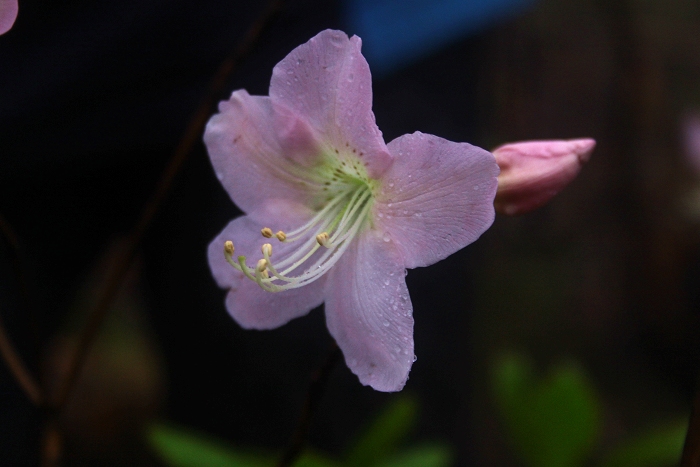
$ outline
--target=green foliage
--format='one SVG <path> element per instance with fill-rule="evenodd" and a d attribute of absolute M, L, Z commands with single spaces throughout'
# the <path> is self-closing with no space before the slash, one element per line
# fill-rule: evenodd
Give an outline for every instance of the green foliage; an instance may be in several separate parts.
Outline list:
<path fill-rule="evenodd" d="M 600 408 L 595 392 L 583 372 L 574 364 L 562 365 L 553 369 L 545 378 L 537 378 L 528 362 L 520 356 L 510 355 L 501 358 L 493 369 L 493 385 L 495 400 L 517 452 L 530 467 L 578 467 L 594 448 L 600 433 Z"/>
<path fill-rule="evenodd" d="M 408 450 L 403 451 L 378 464 L 377 467 L 449 467 L 453 462 L 453 454 L 451 449 L 447 446 L 443 444 L 424 444 Z"/>
<path fill-rule="evenodd" d="M 680 420 L 672 424 L 643 433 L 628 440 L 606 455 L 600 467 L 668 467 L 677 465 L 681 456 L 687 428 L 687 420 Z"/>
<path fill-rule="evenodd" d="M 298 467 L 448 467 L 452 464 L 453 453 L 447 445 L 436 443 L 419 445 L 403 451 L 398 450 L 406 436 L 416 423 L 417 403 L 414 398 L 404 395 L 398 395 L 379 415 L 361 435 L 348 454 L 345 462 L 339 462 L 309 451 L 305 452 L 293 466 Z M 247 454 L 210 437 L 166 424 L 156 423 L 151 426 L 147 432 L 147 439 L 154 452 L 168 465 L 174 467 L 269 467 L 275 465 L 278 456 Z"/>
<path fill-rule="evenodd" d="M 219 441 L 183 428 L 178 428 L 168 425 L 157 423 L 150 426 L 147 432 L 147 439 L 155 451 L 166 464 L 176 467 L 267 467 L 272 464 L 272 458 L 266 457 L 241 454 Z"/>
<path fill-rule="evenodd" d="M 351 467 L 369 467 L 377 465 L 389 456 L 395 453 L 399 446 L 411 429 L 415 426 L 417 413 L 417 403 L 414 398 L 402 394 L 395 397 L 388 407 L 384 409 L 348 452 L 344 465 Z"/>

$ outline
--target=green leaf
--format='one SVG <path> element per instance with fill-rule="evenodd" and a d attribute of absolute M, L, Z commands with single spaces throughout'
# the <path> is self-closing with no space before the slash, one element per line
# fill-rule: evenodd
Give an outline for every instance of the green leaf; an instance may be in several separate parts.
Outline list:
<path fill-rule="evenodd" d="M 160 458 L 168 465 L 175 467 L 268 467 L 273 464 L 274 459 L 268 456 L 259 456 L 239 453 L 222 442 L 186 429 L 160 423 L 154 423 L 147 429 L 147 441 Z M 314 467 L 310 463 L 307 467 Z"/>
<path fill-rule="evenodd" d="M 400 444 L 408 433 L 414 426 L 416 421 L 417 405 L 415 398 L 403 394 L 395 397 L 391 404 L 385 409 L 380 414 L 370 426 L 359 438 L 347 454 L 345 465 L 349 467 L 370 467 L 375 465 L 395 453 Z"/>
<path fill-rule="evenodd" d="M 293 465 L 293 467 L 338 467 L 341 465 L 336 461 L 332 460 L 315 452 L 311 451 L 305 451 L 300 457 Z M 273 463 L 268 465 L 268 467 L 276 464 Z"/>
<path fill-rule="evenodd" d="M 658 427 L 653 430 L 636 436 L 626 441 L 605 456 L 601 466 L 606 467 L 664 467 L 677 465 L 681 457 L 688 423 L 685 419 L 663 427 Z"/>
<path fill-rule="evenodd" d="M 425 444 L 399 453 L 380 463 L 377 467 L 448 467 L 453 464 L 454 457 L 453 453 L 449 446 L 442 444 Z"/>
<path fill-rule="evenodd" d="M 493 373 L 493 386 L 495 400 L 517 452 L 530 467 L 578 467 L 594 448 L 600 433 L 600 408 L 595 392 L 582 370 L 577 365 L 570 363 L 553 368 L 545 378 L 536 378 L 531 367 L 523 357 L 515 355 L 503 356 L 496 364 Z"/>

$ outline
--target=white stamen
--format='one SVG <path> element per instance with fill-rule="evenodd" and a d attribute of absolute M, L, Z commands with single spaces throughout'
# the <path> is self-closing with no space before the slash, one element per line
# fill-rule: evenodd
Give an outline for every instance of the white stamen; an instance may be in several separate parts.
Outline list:
<path fill-rule="evenodd" d="M 303 225 L 289 232 L 278 231 L 275 235 L 280 241 L 289 244 L 303 239 L 300 245 L 288 253 L 282 253 L 280 260 L 275 264 L 271 261 L 272 245 L 268 243 L 263 244 L 261 248 L 263 258 L 257 261 L 255 269 L 247 266 L 245 256 L 238 256 L 238 263 L 233 260 L 233 242 L 225 242 L 225 255 L 227 262 L 240 271 L 249 279 L 254 281 L 264 290 L 274 292 L 298 288 L 313 282 L 323 276 L 340 258 L 366 223 L 372 206 L 372 189 L 366 184 L 346 184 L 325 206 Z M 260 231 L 265 238 L 272 238 L 272 230 L 266 227 Z M 307 264 L 321 246 L 325 247 L 324 252 Z M 294 276 L 289 275 L 303 266 L 303 271 Z"/>

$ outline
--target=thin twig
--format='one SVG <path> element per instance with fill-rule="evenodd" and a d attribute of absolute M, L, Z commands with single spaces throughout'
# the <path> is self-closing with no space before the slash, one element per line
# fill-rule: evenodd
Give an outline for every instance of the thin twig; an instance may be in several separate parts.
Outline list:
<path fill-rule="evenodd" d="M 683 450 L 680 467 L 700 467 L 700 386 L 694 400 Z"/>
<path fill-rule="evenodd" d="M 44 399 L 40 387 L 30 372 L 11 341 L 1 318 L 0 319 L 0 354 L 7 365 L 14 378 L 32 403 L 37 406 L 41 405 Z M 1 214 L 0 217 L 0 231 L 13 252 L 13 261 L 14 265 L 23 295 L 28 293 L 19 254 L 19 244 L 16 234 Z"/>
<path fill-rule="evenodd" d="M 25 365 L 23 361 L 14 347 L 11 342 L 4 327 L 2 319 L 0 319 L 0 352 L 10 371 L 19 385 L 32 403 L 36 406 L 40 406 L 43 402 L 42 393 L 39 386 Z"/>
<path fill-rule="evenodd" d="M 326 383 L 333 368 L 342 355 L 342 353 L 335 342 L 333 348 L 323 365 L 313 374 L 302 411 L 295 430 L 286 449 L 276 467 L 288 467 L 294 464 L 300 455 L 306 442 L 306 437 L 310 424 L 312 416 L 321 399 Z"/>
<path fill-rule="evenodd" d="M 282 0 L 273 0 L 251 26 L 235 50 L 221 65 L 211 82 L 207 93 L 192 117 L 163 174 L 152 196 L 145 206 L 138 222 L 127 239 L 125 250 L 113 266 L 105 281 L 105 285 L 89 315 L 87 323 L 82 333 L 76 350 L 69 364 L 65 379 L 52 403 L 54 408 L 59 409 L 65 405 L 74 387 L 91 346 L 103 321 L 109 306 L 118 291 L 135 256 L 137 249 L 150 225 L 153 218 L 172 187 L 174 180 L 195 144 L 200 140 L 202 132 L 214 105 L 222 92 L 229 76 L 242 59 L 249 54 L 267 25 L 282 6 Z"/>

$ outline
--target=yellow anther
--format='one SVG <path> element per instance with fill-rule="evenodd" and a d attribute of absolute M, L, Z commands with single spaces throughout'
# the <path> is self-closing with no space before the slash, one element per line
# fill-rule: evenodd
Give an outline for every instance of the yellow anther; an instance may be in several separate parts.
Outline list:
<path fill-rule="evenodd" d="M 285 233 L 284 232 L 280 230 L 275 234 L 278 240 L 282 242 L 284 242 L 285 241 L 287 237 Z"/>
<path fill-rule="evenodd" d="M 260 230 L 263 237 L 267 238 L 271 238 L 273 234 L 272 230 L 270 228 L 266 227 Z"/>
<path fill-rule="evenodd" d="M 323 232 L 319 234 L 316 237 L 317 242 L 322 246 L 326 246 L 327 243 L 329 239 L 329 235 L 327 232 Z"/>
<path fill-rule="evenodd" d="M 257 262 L 256 269 L 257 272 L 262 272 L 266 271 L 267 267 L 267 260 L 263 259 L 261 259 Z"/>
<path fill-rule="evenodd" d="M 234 251 L 234 246 L 232 241 L 228 240 L 224 242 L 224 250 L 225 254 L 232 255 Z"/>
<path fill-rule="evenodd" d="M 263 254 L 269 257 L 272 256 L 272 245 L 268 243 L 264 244 L 263 243 L 261 250 Z"/>

